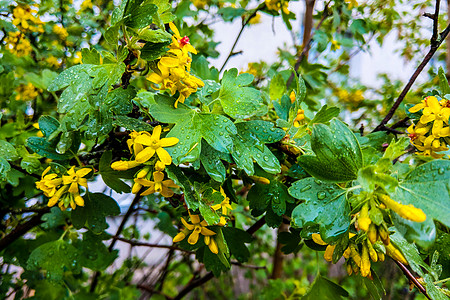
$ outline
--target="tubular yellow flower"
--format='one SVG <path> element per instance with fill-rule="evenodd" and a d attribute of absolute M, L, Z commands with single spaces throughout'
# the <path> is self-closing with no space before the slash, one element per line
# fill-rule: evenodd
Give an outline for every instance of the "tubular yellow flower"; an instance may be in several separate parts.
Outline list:
<path fill-rule="evenodd" d="M 159 161 L 157 161 L 155 165 L 155 170 L 161 172 L 165 169 L 165 164 L 163 162 Z"/>
<path fill-rule="evenodd" d="M 360 214 L 358 218 L 358 224 L 359 228 L 367 232 L 369 230 L 369 226 L 371 223 L 372 222 L 370 218 L 369 217 L 369 206 L 367 202 L 366 204 L 364 204 L 360 212 Z"/>
<path fill-rule="evenodd" d="M 205 243 L 208 247 L 212 253 L 217 254 L 218 254 L 218 247 L 216 242 L 214 238 L 211 236 L 206 235 L 205 237 L 204 235 L 204 241 Z"/>
<path fill-rule="evenodd" d="M 332 258 L 334 251 L 336 247 L 336 245 L 328 245 L 325 251 L 324 255 L 324 259 L 330 262 L 332 262 Z"/>
<path fill-rule="evenodd" d="M 143 135 L 136 137 L 135 142 L 143 145 L 148 146 L 137 154 L 135 160 L 139 163 L 143 163 L 147 161 L 156 153 L 161 161 L 166 165 L 170 165 L 172 163 L 172 159 L 169 153 L 162 147 L 169 147 L 174 145 L 178 143 L 179 139 L 174 137 L 160 139 L 161 131 L 162 130 L 160 125 L 155 127 L 151 136 Z"/>
<path fill-rule="evenodd" d="M 137 155 L 144 148 L 142 144 L 136 142 L 136 138 L 143 135 L 150 136 L 151 136 L 148 132 L 144 131 L 138 132 L 134 131 L 129 134 L 130 138 L 130 139 L 127 140 L 127 144 L 129 149 L 132 154 Z"/>
<path fill-rule="evenodd" d="M 377 229 L 375 224 L 371 223 L 369 226 L 369 228 L 367 234 L 369 241 L 373 244 L 377 241 L 378 237 L 378 234 Z"/>
<path fill-rule="evenodd" d="M 113 163 L 112 162 L 111 168 L 118 171 L 124 171 L 135 167 L 141 164 L 135 161 L 117 161 Z"/>
<path fill-rule="evenodd" d="M 192 224 L 188 223 L 184 218 L 180 218 L 182 222 L 185 227 L 185 229 L 174 237 L 173 242 L 178 242 L 182 240 L 186 237 L 189 232 L 193 232 L 188 236 L 188 243 L 192 245 L 197 244 L 200 234 L 206 237 L 211 236 L 216 234 L 215 232 L 207 228 L 207 224 L 205 220 L 201 221 L 199 215 L 193 215 L 189 213 Z M 206 245 L 206 240 L 205 243 Z"/>
<path fill-rule="evenodd" d="M 169 46 L 170 49 L 181 49 L 184 53 L 190 52 L 194 54 L 198 54 L 195 48 L 189 43 L 189 39 L 187 36 L 181 37 L 181 36 L 177 27 L 171 22 L 169 24 L 170 29 L 175 33 L 172 37 L 172 42 Z"/>
<path fill-rule="evenodd" d="M 367 245 L 363 244 L 362 248 L 361 263 L 360 269 L 362 277 L 367 277 L 370 273 L 370 264 L 369 251 Z"/>
<path fill-rule="evenodd" d="M 87 174 L 91 172 L 91 169 L 87 168 L 83 168 L 77 171 L 73 170 L 76 168 L 73 165 L 70 170 L 66 171 L 69 175 L 68 176 L 64 175 L 62 178 L 64 184 L 67 185 L 71 184 L 70 185 L 68 192 L 72 194 L 79 194 L 79 190 L 78 185 L 80 185 L 86 188 L 88 187 L 87 183 L 87 179 L 82 177 L 87 176 Z"/>
<path fill-rule="evenodd" d="M 411 205 L 404 205 L 394 201 L 387 195 L 383 194 L 378 196 L 380 200 L 380 201 L 384 203 L 387 207 L 395 212 L 401 216 L 402 218 L 416 222 L 423 222 L 427 219 L 425 214 L 421 209 L 417 208 L 410 204 Z"/>
<path fill-rule="evenodd" d="M 161 194 L 162 196 L 167 197 L 172 197 L 174 193 L 170 188 L 178 188 L 178 187 L 173 181 L 169 179 L 163 181 L 164 177 L 164 173 L 160 172 L 157 171 L 153 173 L 153 177 L 154 181 L 152 181 L 144 179 L 136 178 L 134 179 L 135 183 L 137 183 L 141 185 L 149 188 L 141 194 L 143 196 L 151 194 L 156 192 Z"/>
<path fill-rule="evenodd" d="M 66 185 L 64 185 L 50 198 L 48 203 L 48 207 L 51 207 L 55 205 L 60 199 L 63 194 L 67 191 L 69 187 Z M 60 202 L 63 203 L 63 201 Z"/>
<path fill-rule="evenodd" d="M 312 237 L 313 240 L 316 244 L 321 245 L 326 245 L 328 244 L 324 242 L 321 237 L 320 234 L 314 233 L 313 232 Z"/>
<path fill-rule="evenodd" d="M 294 120 L 294 124 L 293 122 L 294 127 L 300 127 L 300 122 L 305 118 L 304 114 L 304 110 L 300 109 L 299 109 L 297 113 L 297 115 L 295 119 Z"/>
<path fill-rule="evenodd" d="M 406 265 L 408 265 L 408 263 L 406 259 L 400 251 L 391 243 L 388 245 L 386 245 L 386 254 L 396 260 Z"/>
<path fill-rule="evenodd" d="M 449 120 L 450 116 L 450 107 L 442 107 L 436 97 L 432 96 L 426 98 L 427 105 L 423 110 L 423 114 L 419 122 L 423 124 L 426 124 L 434 120 L 432 131 L 438 131 L 442 128 L 444 123 L 448 125 Z M 412 107 L 410 110 L 411 111 Z"/>
<path fill-rule="evenodd" d="M 47 175 L 51 168 L 49 165 L 44 171 L 41 176 L 41 180 L 36 182 L 36 188 L 42 190 L 45 196 L 49 197 L 53 197 L 55 194 L 58 186 L 62 183 L 62 179 L 58 177 L 57 179 L 58 175 L 53 173 Z"/>

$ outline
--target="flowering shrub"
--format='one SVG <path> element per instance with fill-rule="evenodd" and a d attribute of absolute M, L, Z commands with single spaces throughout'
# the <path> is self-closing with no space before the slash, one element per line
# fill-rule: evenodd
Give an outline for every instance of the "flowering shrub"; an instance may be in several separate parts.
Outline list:
<path fill-rule="evenodd" d="M 335 299 L 350 296 L 360 299 L 397 297 L 410 282 L 412 298 L 416 292 L 433 299 L 446 299 L 449 274 L 450 178 L 450 89 L 444 69 L 429 68 L 427 82 L 418 86 L 412 84 L 448 35 L 450 26 L 439 33 L 439 3 L 405 4 L 401 1 L 382 2 L 332 1 L 317 6 L 314 1 L 306 1 L 304 43 L 278 49 L 277 63 L 251 62 L 246 70 L 225 69 L 245 28 L 261 26 L 267 16 L 280 19 L 298 42 L 293 3 L 283 0 L 249 1 L 186 0 L 173 2 L 144 0 L 62 2 L 44 1 L 35 2 L 3 1 L 0 10 L 1 43 L 0 56 L 0 213 L 1 294 L 3 298 L 87 299 L 190 298 Z M 381 87 L 364 86 L 357 78 L 351 78 L 348 63 L 358 52 L 368 50 L 371 38 L 381 45 L 387 33 L 401 32 L 402 56 L 407 59 L 420 54 L 431 44 L 430 50 L 401 93 L 402 82 L 391 81 L 388 75 L 380 75 Z M 211 58 L 218 58 L 213 24 L 219 20 L 229 22 L 240 19 L 241 29 L 220 71 L 211 65 Z M 434 8 L 432 41 L 417 37 L 423 32 L 412 13 L 399 13 L 402 4 L 424 12 Z M 166 250 L 164 257 L 148 264 L 136 246 Z M 251 280 L 245 293 L 233 289 L 234 277 Z M 347 272 L 331 274 L 328 261 Z M 431 63 L 442 63 L 444 52 Z M 322 250 L 324 260 L 313 257 Z"/>

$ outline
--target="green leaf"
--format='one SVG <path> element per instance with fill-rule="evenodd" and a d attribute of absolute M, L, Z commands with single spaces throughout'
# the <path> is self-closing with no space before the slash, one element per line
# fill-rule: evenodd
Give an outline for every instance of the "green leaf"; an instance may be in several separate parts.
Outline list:
<path fill-rule="evenodd" d="M 278 241 L 284 246 L 280 249 L 284 254 L 297 253 L 300 251 L 303 245 L 301 236 L 300 235 L 300 230 L 293 227 L 289 227 L 289 232 L 279 232 L 278 235 Z"/>
<path fill-rule="evenodd" d="M 357 139 L 351 130 L 342 122 L 335 118 L 331 120 L 329 127 L 323 124 L 314 124 L 311 139 L 311 147 L 317 156 L 305 155 L 299 156 L 298 163 L 311 175 L 319 179 L 332 182 L 346 182 L 357 178 L 358 169 L 362 167 L 363 163 L 362 152 Z"/>
<path fill-rule="evenodd" d="M 104 152 L 100 159 L 99 166 L 99 171 L 105 184 L 111 188 L 118 193 L 123 193 L 123 192 L 127 193 L 131 192 L 131 188 L 125 183 L 119 179 L 122 172 L 116 171 L 110 167 L 112 159 L 112 151 L 109 150 Z"/>
<path fill-rule="evenodd" d="M 130 13 L 124 18 L 124 24 L 129 27 L 134 28 L 140 29 L 145 27 L 151 24 L 153 19 L 152 15 L 156 13 L 158 9 L 157 5 L 147 2 L 149 1 L 143 1 L 140 6 L 137 6 L 132 9 L 128 10 L 128 7 L 126 13 Z"/>
<path fill-rule="evenodd" d="M 166 53 L 168 49 L 167 46 L 171 43 L 169 42 L 161 42 L 159 43 L 147 42 L 141 50 L 141 58 L 150 61 L 156 60 L 162 56 Z"/>
<path fill-rule="evenodd" d="M 171 34 L 167 33 L 167 32 L 160 29 L 153 29 L 147 28 L 142 30 L 136 31 L 138 34 L 139 39 L 150 42 L 155 43 L 164 43 L 171 42 Z"/>
<path fill-rule="evenodd" d="M 117 88 L 109 92 L 106 97 L 103 103 L 107 109 L 117 115 L 125 115 L 131 112 L 133 107 L 131 100 L 136 96 L 136 89 L 132 86 L 128 86 L 127 89 Z"/>
<path fill-rule="evenodd" d="M 38 122 L 40 131 L 42 132 L 45 137 L 49 138 L 53 132 L 55 132 L 60 126 L 60 124 L 58 120 L 51 116 L 41 116 Z"/>
<path fill-rule="evenodd" d="M 231 254 L 241 263 L 247 262 L 250 257 L 250 252 L 244 243 L 249 243 L 253 240 L 250 234 L 240 229 L 232 227 L 223 227 L 222 230 L 224 237 L 226 241 Z"/>
<path fill-rule="evenodd" d="M 433 221 L 430 217 L 425 221 L 420 223 L 407 220 L 392 212 L 391 217 L 398 231 L 404 236 L 407 241 L 411 243 L 415 243 L 423 249 L 427 249 L 433 245 L 435 241 L 436 237 L 436 229 Z"/>
<path fill-rule="evenodd" d="M 41 226 L 45 229 L 52 229 L 58 227 L 58 226 L 66 224 L 65 220 L 65 216 L 61 209 L 57 207 L 52 207 L 49 213 L 44 214 L 41 218 L 42 222 L 43 220 L 44 222 Z"/>
<path fill-rule="evenodd" d="M 151 105 L 149 111 L 156 120 L 166 123 L 175 123 L 175 125 L 166 137 L 175 137 L 180 140 L 176 145 L 166 148 L 176 165 L 185 162 L 192 162 L 198 159 L 201 151 L 201 143 L 203 138 L 211 146 L 220 152 L 229 153 L 233 150 L 233 142 L 230 136 L 237 133 L 235 125 L 229 119 L 224 116 L 215 114 L 198 112 L 181 103 L 178 104 L 178 108 L 173 107 L 174 102 L 173 98 L 158 95 L 155 97 L 156 103 Z"/>
<path fill-rule="evenodd" d="M 0 140 L 0 156 L 9 161 L 13 161 L 19 158 L 17 151 L 13 145 L 12 145 L 8 142 L 4 140 Z"/>
<path fill-rule="evenodd" d="M 448 94 L 450 94 L 450 88 L 444 69 L 441 67 L 440 66 L 438 73 L 439 79 L 439 83 L 440 91 L 442 96 Z"/>
<path fill-rule="evenodd" d="M 194 188 L 194 186 L 191 182 L 182 171 L 180 168 L 173 165 L 168 165 L 165 170 L 168 177 L 171 179 L 183 190 L 185 201 L 187 205 L 188 209 L 195 211 L 199 206 L 200 201 L 200 197 L 198 193 Z"/>
<path fill-rule="evenodd" d="M 252 213 L 253 216 L 258 216 L 267 211 L 266 218 L 270 218 L 272 227 L 276 226 L 281 221 L 281 217 L 286 211 L 287 203 L 293 203 L 294 199 L 289 194 L 285 185 L 279 181 L 273 180 L 268 184 L 262 184 L 256 183 L 250 190 L 247 196 Z"/>
<path fill-rule="evenodd" d="M 286 91 L 286 84 L 284 80 L 282 75 L 279 73 L 270 81 L 269 90 L 269 95 L 271 100 L 278 99 L 280 99 Z"/>
<path fill-rule="evenodd" d="M 420 277 L 424 277 L 425 273 L 422 269 L 423 268 L 428 272 L 433 272 L 431 268 L 423 261 L 416 246 L 410 243 L 403 238 L 399 232 L 395 232 L 395 233 L 390 235 L 390 239 L 401 251 L 411 267 L 413 271 L 420 275 Z M 437 281 L 437 276 L 436 279 Z"/>
<path fill-rule="evenodd" d="M 114 119 L 113 124 L 117 126 L 123 127 L 128 130 L 145 131 L 152 131 L 154 127 L 150 125 L 143 121 L 139 119 L 134 118 L 125 116 L 115 116 Z"/>
<path fill-rule="evenodd" d="M 424 164 L 416 168 L 408 175 L 404 181 L 400 182 L 394 193 L 390 194 L 392 199 L 403 204 L 411 204 L 418 208 L 422 209 L 426 215 L 428 219 L 437 220 L 450 227 L 450 210 L 448 209 L 450 204 L 450 161 L 444 160 L 435 160 Z"/>
<path fill-rule="evenodd" d="M 336 185 L 318 181 L 310 177 L 294 182 L 288 191 L 295 198 L 306 201 L 297 206 L 292 213 L 292 221 L 293 225 L 300 228 L 316 224 L 320 226 L 320 234 L 324 241 L 328 243 L 335 241 L 343 234 L 346 233 L 350 225 L 350 209 L 345 196 L 345 191 Z"/>
<path fill-rule="evenodd" d="M 220 218 L 218 214 L 206 203 L 204 198 L 203 196 L 199 203 L 199 207 L 200 213 L 204 219 L 208 224 L 209 225 L 217 224 L 218 223 Z"/>
<path fill-rule="evenodd" d="M 212 179 L 218 182 L 224 182 L 226 177 L 226 169 L 224 165 L 221 160 L 225 160 L 226 161 L 231 162 L 231 157 L 229 154 L 217 151 L 204 141 L 202 141 L 202 146 L 201 151 L 200 160 L 207 173 L 211 176 Z"/>
<path fill-rule="evenodd" d="M 106 269 L 110 265 L 111 265 L 118 256 L 118 250 L 113 250 L 111 253 L 102 241 L 110 238 L 107 234 L 97 235 L 89 231 L 83 233 L 83 239 L 81 242 L 79 239 L 75 245 L 79 251 L 80 255 L 79 261 L 82 266 L 88 268 L 92 270 L 101 271 Z"/>
<path fill-rule="evenodd" d="M 234 151 L 232 152 L 232 156 L 238 168 L 242 169 L 250 176 L 254 174 L 254 169 L 253 160 L 267 172 L 273 174 L 279 173 L 282 169 L 278 160 L 265 144 L 268 143 L 274 143 L 281 140 L 286 133 L 281 129 L 273 127 L 273 123 L 259 120 L 253 120 L 255 121 L 242 122 L 236 124 L 237 131 L 237 135 L 231 137 L 234 144 Z"/>
<path fill-rule="evenodd" d="M 331 300 L 342 299 L 342 297 L 348 297 L 349 295 L 347 291 L 340 286 L 329 280 L 325 278 L 320 275 L 318 275 L 314 281 L 310 289 L 307 294 L 300 298 L 303 300 Z"/>
<path fill-rule="evenodd" d="M 83 198 L 85 202 L 85 206 L 78 206 L 71 214 L 73 224 L 75 228 L 80 229 L 86 226 L 89 230 L 96 234 L 102 233 L 108 226 L 106 219 L 107 216 L 114 216 L 120 214 L 120 209 L 116 201 L 112 198 L 104 194 L 100 193 L 87 193 Z"/>
<path fill-rule="evenodd" d="M 329 107 L 325 104 L 317 113 L 314 117 L 309 123 L 310 126 L 316 123 L 322 123 L 326 124 L 327 123 L 335 117 L 339 116 L 340 109 L 337 107 Z"/>
<path fill-rule="evenodd" d="M 78 261 L 79 257 L 79 253 L 74 246 L 63 240 L 56 240 L 56 241 L 45 243 L 34 250 L 31 254 L 27 262 L 27 268 L 30 270 L 34 270 L 43 269 L 47 271 L 46 278 L 52 281 L 61 281 L 63 278 L 64 272 L 67 271 L 77 274 L 81 272 L 81 266 Z"/>
<path fill-rule="evenodd" d="M 163 211 L 164 212 L 159 212 L 156 217 L 160 220 L 159 221 L 156 225 L 158 229 L 172 237 L 176 236 L 178 232 L 177 228 L 173 225 L 173 222 L 171 216 L 167 213 Z"/>
<path fill-rule="evenodd" d="M 393 139 L 390 143 L 388 147 L 385 151 L 383 155 L 383 158 L 387 158 L 391 161 L 397 158 L 405 153 L 405 149 L 409 146 L 410 142 L 410 139 L 406 137 L 401 137 L 397 142 Z"/>
<path fill-rule="evenodd" d="M 383 284 L 380 280 L 377 274 L 372 270 L 371 272 L 372 274 L 373 279 L 365 277 L 360 276 L 356 277 L 361 281 L 361 286 L 365 286 L 371 297 L 371 299 L 376 300 L 382 299 L 386 294 Z"/>
<path fill-rule="evenodd" d="M 262 102 L 261 92 L 251 87 L 244 87 L 252 83 L 254 76 L 248 73 L 243 73 L 238 76 L 238 71 L 235 67 L 233 69 L 226 71 L 223 76 L 219 93 L 219 99 L 226 114 L 235 119 L 243 119 L 251 117 L 258 114 L 262 110 L 265 105 Z"/>
<path fill-rule="evenodd" d="M 72 155 L 66 154 L 60 154 L 56 152 L 54 143 L 52 143 L 48 142 L 45 138 L 37 137 L 31 137 L 27 139 L 26 143 L 27 147 L 28 147 L 35 152 L 40 155 L 54 160 L 65 160 L 69 159 Z"/>
<path fill-rule="evenodd" d="M 100 65 L 101 63 L 101 56 L 99 52 L 94 48 L 90 49 L 86 48 L 84 48 L 81 50 L 82 58 L 82 62 L 87 65 L 89 64 L 96 65 Z"/>

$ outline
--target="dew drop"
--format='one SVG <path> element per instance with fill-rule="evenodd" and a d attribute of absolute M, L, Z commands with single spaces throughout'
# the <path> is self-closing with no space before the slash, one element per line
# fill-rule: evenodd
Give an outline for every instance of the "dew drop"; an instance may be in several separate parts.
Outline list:
<path fill-rule="evenodd" d="M 267 162 L 269 159 L 269 157 L 267 156 L 262 157 L 265 159 L 263 160 Z"/>
<path fill-rule="evenodd" d="M 445 169 L 442 167 L 438 169 L 438 174 L 443 175 L 445 173 Z"/>
<path fill-rule="evenodd" d="M 326 193 L 322 191 L 317 193 L 317 197 L 320 201 L 321 200 L 325 199 L 326 195 Z"/>
<path fill-rule="evenodd" d="M 311 185 L 307 185 L 304 187 L 299 191 L 304 192 L 305 192 L 309 190 L 309 188 L 310 190 L 312 186 Z"/>

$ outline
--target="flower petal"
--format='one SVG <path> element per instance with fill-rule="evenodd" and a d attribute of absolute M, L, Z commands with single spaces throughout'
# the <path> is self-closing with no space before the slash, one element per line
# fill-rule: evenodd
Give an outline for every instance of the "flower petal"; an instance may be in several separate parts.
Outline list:
<path fill-rule="evenodd" d="M 156 171 L 157 172 L 153 172 L 153 178 L 155 182 L 162 182 L 162 181 L 164 178 L 164 174 L 162 172 Z"/>
<path fill-rule="evenodd" d="M 161 148 L 162 147 L 169 147 L 174 145 L 178 143 L 179 141 L 179 139 L 175 137 L 169 137 L 167 138 L 162 138 L 160 141 Z"/>
<path fill-rule="evenodd" d="M 156 152 L 158 156 L 161 161 L 162 162 L 166 165 L 170 165 L 172 163 L 172 159 L 169 153 L 163 148 L 158 148 L 157 147 Z"/>
<path fill-rule="evenodd" d="M 141 193 L 141 196 L 144 196 L 149 195 L 155 193 L 155 188 L 156 187 L 152 186 L 150 188 Z"/>
<path fill-rule="evenodd" d="M 135 158 L 136 162 L 141 163 L 143 163 L 149 160 L 155 153 L 155 149 L 151 148 L 152 147 L 148 147 L 146 148 L 137 154 Z"/>
<path fill-rule="evenodd" d="M 192 245 L 196 244 L 198 240 L 199 236 L 199 232 L 195 231 L 193 231 L 189 237 L 188 239 L 188 243 Z"/>
<path fill-rule="evenodd" d="M 83 177 L 85 176 L 93 170 L 89 168 L 83 168 L 81 169 L 77 171 L 76 170 L 76 175 L 79 177 Z"/>
<path fill-rule="evenodd" d="M 191 224 L 190 224 L 183 218 L 181 218 L 181 220 L 183 224 L 187 229 L 192 230 L 193 230 L 195 226 Z"/>
<path fill-rule="evenodd" d="M 207 227 L 202 227 L 201 230 L 201 234 L 207 236 L 215 235 L 216 234 L 215 232 L 211 230 L 206 228 Z"/>
<path fill-rule="evenodd" d="M 160 138 L 161 133 L 162 129 L 161 125 L 157 125 L 159 126 L 156 126 L 153 130 L 151 138 L 155 140 L 159 140 Z"/>
<path fill-rule="evenodd" d="M 76 182 L 72 182 L 70 186 L 68 191 L 70 192 L 68 193 L 77 194 L 79 193 L 78 184 Z"/>

